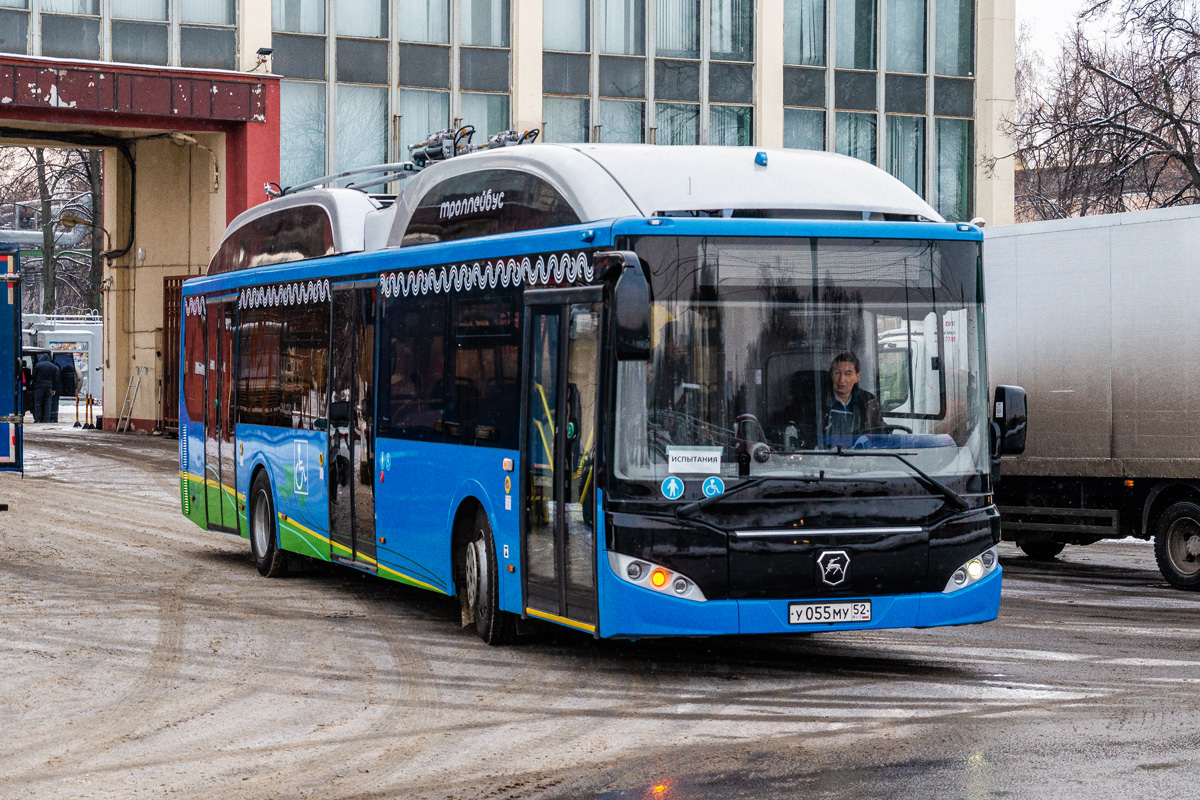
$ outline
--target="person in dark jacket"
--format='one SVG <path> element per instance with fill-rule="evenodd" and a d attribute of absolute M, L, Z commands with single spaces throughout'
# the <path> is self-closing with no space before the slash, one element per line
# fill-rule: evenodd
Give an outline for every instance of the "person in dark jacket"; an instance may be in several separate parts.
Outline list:
<path fill-rule="evenodd" d="M 860 364 L 856 354 L 845 351 L 835 357 L 830 368 L 831 390 L 826 396 L 825 402 L 823 431 L 828 436 L 853 435 L 867 432 L 888 433 L 877 398 L 871 393 L 858 387 L 860 376 Z"/>
<path fill-rule="evenodd" d="M 43 353 L 38 356 L 38 360 L 33 369 L 33 377 L 35 393 L 34 416 L 35 422 L 47 422 L 52 420 L 52 403 L 57 402 L 57 395 L 60 389 L 60 369 L 50 358 L 48 354 Z"/>

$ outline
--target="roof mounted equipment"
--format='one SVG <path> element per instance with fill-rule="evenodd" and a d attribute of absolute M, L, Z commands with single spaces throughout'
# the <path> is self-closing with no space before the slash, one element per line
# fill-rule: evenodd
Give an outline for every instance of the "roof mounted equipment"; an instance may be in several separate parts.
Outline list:
<path fill-rule="evenodd" d="M 348 181 L 340 187 L 362 190 L 411 177 L 433 163 L 459 155 L 535 142 L 541 131 L 535 128 L 521 133 L 515 130 L 502 131 L 490 137 L 486 142 L 477 145 L 470 142 L 476 130 L 473 126 L 468 125 L 455 129 L 445 129 L 431 133 L 424 141 L 408 146 L 412 160 L 358 168 L 327 175 L 290 187 L 283 187 L 276 183 L 266 183 L 264 189 L 269 198 L 276 198 L 313 188 L 335 185 L 342 181 Z"/>

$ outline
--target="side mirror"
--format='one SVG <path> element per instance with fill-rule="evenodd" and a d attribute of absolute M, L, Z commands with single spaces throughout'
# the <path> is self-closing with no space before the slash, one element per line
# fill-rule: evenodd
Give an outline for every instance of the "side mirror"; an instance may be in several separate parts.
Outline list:
<path fill-rule="evenodd" d="M 1004 455 L 1018 455 L 1024 452 L 1027 432 L 1027 400 L 1025 391 L 1022 387 L 1008 386 L 997 386 L 995 390 L 993 420 L 998 429 L 996 453 Z"/>
<path fill-rule="evenodd" d="M 650 288 L 639 258 L 635 253 L 626 251 L 596 253 L 595 271 L 606 284 L 615 279 L 611 292 L 614 350 L 618 361 L 648 361 L 650 356 L 651 299 Z"/>

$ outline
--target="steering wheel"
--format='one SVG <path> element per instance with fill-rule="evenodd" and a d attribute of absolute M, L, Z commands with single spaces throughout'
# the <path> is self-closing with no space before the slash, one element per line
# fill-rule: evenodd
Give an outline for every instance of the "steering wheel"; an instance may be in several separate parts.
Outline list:
<path fill-rule="evenodd" d="M 898 430 L 912 435 L 912 429 L 908 427 L 901 425 L 886 423 L 884 425 L 878 426 L 872 426 L 859 432 L 863 434 L 880 433 L 891 433 Z"/>

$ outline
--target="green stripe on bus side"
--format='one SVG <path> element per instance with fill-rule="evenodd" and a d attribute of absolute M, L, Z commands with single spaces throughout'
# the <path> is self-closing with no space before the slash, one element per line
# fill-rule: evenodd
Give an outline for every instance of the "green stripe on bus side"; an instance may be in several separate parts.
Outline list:
<path fill-rule="evenodd" d="M 280 546 L 285 550 L 325 561 L 331 561 L 327 542 L 323 537 L 283 518 L 280 514 L 278 521 Z"/>

